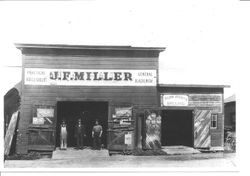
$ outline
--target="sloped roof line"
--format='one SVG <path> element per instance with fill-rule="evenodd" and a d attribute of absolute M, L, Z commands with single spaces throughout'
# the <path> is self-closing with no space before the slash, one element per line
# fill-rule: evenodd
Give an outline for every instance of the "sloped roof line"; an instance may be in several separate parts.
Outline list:
<path fill-rule="evenodd" d="M 235 102 L 236 100 L 236 95 L 234 94 L 224 100 L 224 103 Z"/>

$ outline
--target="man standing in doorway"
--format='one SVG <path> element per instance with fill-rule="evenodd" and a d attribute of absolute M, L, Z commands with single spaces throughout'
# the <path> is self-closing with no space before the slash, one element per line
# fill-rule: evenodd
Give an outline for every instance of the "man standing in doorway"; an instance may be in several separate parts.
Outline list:
<path fill-rule="evenodd" d="M 67 148 L 67 127 L 65 121 L 66 120 L 63 120 L 61 125 L 60 138 L 61 139 L 60 146 L 61 151 L 62 150 L 66 150 Z"/>
<path fill-rule="evenodd" d="M 85 131 L 85 127 L 84 126 L 81 122 L 81 119 L 79 118 L 75 128 L 75 134 L 77 145 L 76 149 L 83 149 L 83 138 L 86 137 Z"/>
<path fill-rule="evenodd" d="M 102 131 L 103 133 L 102 129 L 102 126 L 100 125 L 99 124 L 97 119 L 96 121 L 92 131 L 93 145 L 93 149 L 96 150 L 100 150 L 101 148 L 101 141 Z"/>

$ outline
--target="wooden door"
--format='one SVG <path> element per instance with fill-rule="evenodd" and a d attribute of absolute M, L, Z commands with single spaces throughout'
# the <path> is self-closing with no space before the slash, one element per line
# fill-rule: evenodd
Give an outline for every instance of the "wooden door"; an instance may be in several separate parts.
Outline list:
<path fill-rule="evenodd" d="M 109 120 L 108 139 L 108 145 L 107 145 L 109 150 L 122 151 L 129 150 L 133 150 L 134 146 L 134 122 L 133 118 L 132 107 L 130 106 L 128 107 L 114 107 L 111 120 Z"/>
<path fill-rule="evenodd" d="M 44 128 L 40 126 L 30 126 L 28 130 L 29 132 L 29 137 L 28 139 L 29 143 L 28 150 L 37 151 L 50 151 L 54 150 L 55 146 L 54 138 L 55 136 L 55 130 L 50 128 Z"/>
<path fill-rule="evenodd" d="M 160 149 L 161 147 L 161 115 L 159 110 L 145 110 L 144 125 L 144 132 L 143 139 L 144 137 L 143 144 L 143 148 L 146 149 Z"/>
<path fill-rule="evenodd" d="M 211 110 L 194 110 L 194 147 L 197 148 L 209 148 L 211 145 L 211 137 L 210 130 L 211 114 Z"/>
<path fill-rule="evenodd" d="M 29 134 L 28 141 L 28 150 L 29 150 L 42 151 L 40 150 L 50 151 L 55 149 L 55 136 L 56 138 L 55 132 L 55 128 L 56 124 L 55 119 L 55 106 L 42 104 L 43 105 L 34 105 L 33 110 L 33 116 L 32 123 L 29 125 L 28 130 Z"/>

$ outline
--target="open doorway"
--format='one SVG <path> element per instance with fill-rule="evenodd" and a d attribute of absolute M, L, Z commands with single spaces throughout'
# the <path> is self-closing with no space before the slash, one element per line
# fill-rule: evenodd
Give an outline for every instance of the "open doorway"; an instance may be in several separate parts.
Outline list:
<path fill-rule="evenodd" d="M 85 126 L 86 132 L 86 137 L 84 140 L 84 146 L 92 146 L 92 139 L 91 135 L 93 126 L 94 126 L 95 120 L 98 120 L 100 125 L 103 127 L 102 144 L 103 144 L 105 148 L 107 144 L 107 138 L 108 116 L 108 102 L 95 102 L 83 101 L 85 102 L 79 101 L 61 101 L 57 103 L 57 118 L 56 147 L 60 146 L 60 125 L 63 119 L 64 120 L 66 121 L 67 127 L 68 136 L 67 139 L 68 147 L 76 147 L 76 139 L 74 136 L 75 126 L 77 122 L 77 119 L 81 118 L 82 122 Z"/>
<path fill-rule="evenodd" d="M 163 110 L 162 114 L 161 135 L 161 140 L 162 146 L 166 146 L 181 145 L 193 147 L 193 115 L 192 110 Z"/>

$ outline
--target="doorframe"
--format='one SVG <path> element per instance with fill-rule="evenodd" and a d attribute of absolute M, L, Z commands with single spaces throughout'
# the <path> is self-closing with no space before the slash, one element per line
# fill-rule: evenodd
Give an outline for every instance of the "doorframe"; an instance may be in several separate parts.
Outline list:
<path fill-rule="evenodd" d="M 107 112 L 108 110 L 108 119 L 106 119 L 109 120 L 111 117 L 111 107 L 113 102 L 112 99 L 103 99 L 97 98 L 97 99 L 81 98 L 56 98 L 55 105 L 55 124 L 54 129 L 55 127 L 54 146 L 55 150 L 56 148 L 57 132 L 57 124 L 58 120 L 57 116 L 58 108 L 58 102 L 104 102 L 108 103 Z M 108 134 L 107 132 L 106 143 L 108 146 Z M 108 121 L 107 121 L 107 130 L 108 128 Z"/>
<path fill-rule="evenodd" d="M 189 107 L 177 106 L 173 106 L 169 107 L 171 106 L 167 106 L 165 107 L 161 107 L 158 109 L 162 111 L 175 110 L 181 110 L 179 111 L 184 110 L 190 110 L 192 113 L 192 146 L 194 149 L 194 112 L 196 108 L 194 107 Z M 162 126 L 161 127 L 162 129 Z"/>

